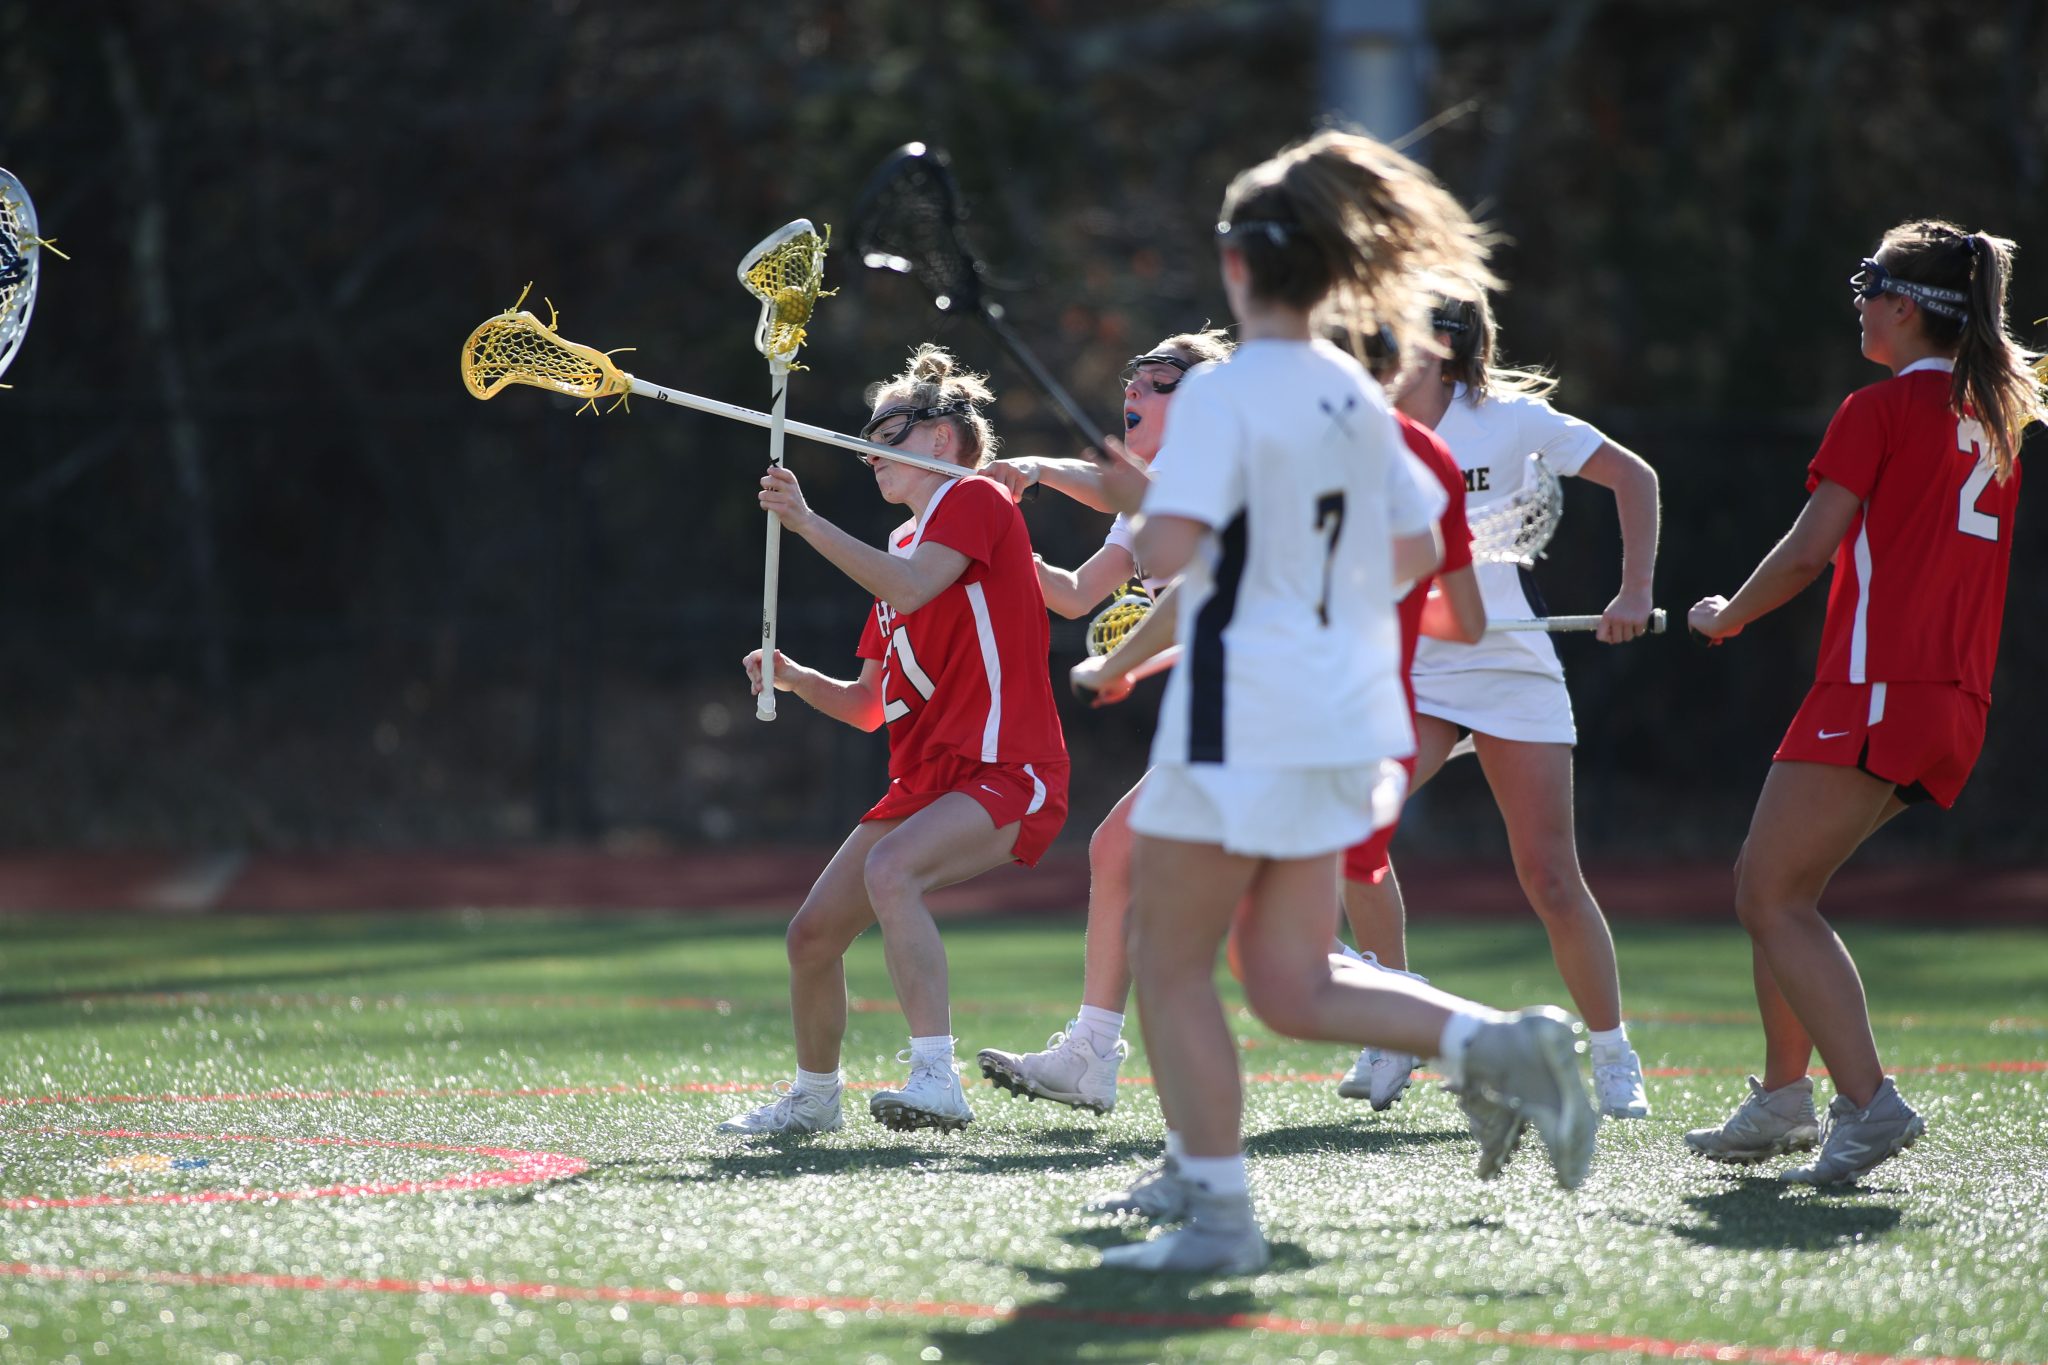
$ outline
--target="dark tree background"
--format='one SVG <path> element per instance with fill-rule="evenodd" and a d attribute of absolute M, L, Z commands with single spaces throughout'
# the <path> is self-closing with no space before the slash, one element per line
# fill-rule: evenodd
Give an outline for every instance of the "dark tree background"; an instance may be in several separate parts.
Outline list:
<path fill-rule="evenodd" d="M 844 227 L 862 179 L 888 148 L 917 137 L 950 149 L 1016 325 L 1105 422 L 1120 360 L 1165 333 L 1224 318 L 1208 230 L 1229 175 L 1317 125 L 1317 6 L 1222 0 L 1144 6 L 813 0 L 768 5 L 187 0 L 181 3 L 0 6 L 0 161 L 25 179 L 71 262 L 47 260 L 34 328 L 0 398 L 0 843 L 21 845 L 263 847 L 356 843 L 807 840 L 839 833 L 879 786 L 882 744 L 795 707 L 758 726 L 737 670 L 758 614 L 761 432 L 650 404 L 599 418 L 528 389 L 480 406 L 457 383 L 458 343 L 529 282 L 562 307 L 566 336 L 635 350 L 626 365 L 658 381 L 759 407 L 767 389 L 735 263 L 764 232 L 799 214 Z M 1561 402 L 1644 454 L 1663 474 L 1667 523 L 1658 597 L 1675 615 L 1704 592 L 1731 592 L 1801 505 L 1803 463 L 1839 398 L 1880 375 L 1860 359 L 1844 280 L 1886 225 L 1941 214 L 2021 241 L 2015 316 L 2048 316 L 2048 19 L 2037 0 L 1707 5 L 1687 0 L 1438 0 L 1430 107 L 1467 110 L 1424 144 L 1444 180 L 1507 234 L 1501 311 L 1510 356 L 1563 374 Z M 1809 678 L 1822 601 L 1818 589 L 1726 650 L 1564 643 L 1581 725 L 1579 814 L 1589 849 L 1646 856 L 1732 852 L 1774 743 Z M 836 255 L 791 415 L 846 430 L 860 422 L 860 390 L 930 336 L 996 373 L 1012 452 L 1066 450 L 1048 408 L 978 330 L 936 319 L 911 286 Z M 1959 815 L 1902 822 L 1892 852 L 2026 859 L 2048 851 L 2032 788 L 2048 738 L 2029 697 L 2048 662 L 2048 550 L 2035 518 L 2021 520 L 1991 742 Z M 850 671 L 861 594 L 798 544 L 784 559 L 784 646 L 799 660 Z M 1079 837 L 1139 769 L 1151 694 L 1121 711 L 1069 714 Z M 1615 586 L 1617 535 L 1605 493 L 1575 486 L 1545 580 L 1560 609 L 1598 610 Z M 1502 836 L 1474 772 L 1452 772 L 1418 801 L 1405 840 L 1420 848 L 1499 850 Z M 877 536 L 896 519 L 844 454 L 797 445 L 793 462 L 828 515 Z M 1105 520 L 1048 497 L 1028 509 L 1040 549 L 1071 564 L 1096 544 Z M 1079 655 L 1078 629 L 1061 628 L 1054 668 Z"/>

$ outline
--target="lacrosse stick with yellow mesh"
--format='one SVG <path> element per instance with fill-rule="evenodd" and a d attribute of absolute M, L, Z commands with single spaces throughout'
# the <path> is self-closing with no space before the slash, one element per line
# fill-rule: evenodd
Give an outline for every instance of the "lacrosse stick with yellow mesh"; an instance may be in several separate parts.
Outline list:
<path fill-rule="evenodd" d="M 464 385 L 474 397 L 486 401 L 516 383 L 583 399 L 594 409 L 599 400 L 612 399 L 614 407 L 635 395 L 763 428 L 773 428 L 770 414 L 650 383 L 621 370 L 607 352 L 562 338 L 555 329 L 559 319 L 551 305 L 549 322 L 518 308 L 525 298 L 524 291 L 513 307 L 481 323 L 464 342 L 460 365 Z M 887 459 L 957 479 L 975 472 L 961 466 L 807 424 L 786 421 L 785 432 L 811 441 L 851 451 L 867 459 Z"/>
<path fill-rule="evenodd" d="M 1134 580 L 1120 589 L 1110 603 L 1090 619 L 1087 629 L 1086 650 L 1089 657 L 1100 657 L 1114 650 L 1144 618 L 1154 605 L 1151 595 L 1140 582 Z"/>
<path fill-rule="evenodd" d="M 754 343 L 768 363 L 772 392 L 769 456 L 770 468 L 782 468 L 788 378 L 820 292 L 830 225 L 822 237 L 806 218 L 790 222 L 749 251 L 738 267 L 739 282 L 762 303 Z M 779 575 L 780 522 L 773 513 L 767 515 L 760 664 L 762 686 L 757 701 L 757 720 L 772 721 L 777 716 L 774 683 Z"/>
<path fill-rule="evenodd" d="M 50 242 L 38 236 L 35 209 L 22 182 L 6 170 L 0 168 L 0 373 L 4 373 L 15 357 L 28 329 L 36 294 L 41 250 L 47 248 L 61 258 L 69 259 Z"/>

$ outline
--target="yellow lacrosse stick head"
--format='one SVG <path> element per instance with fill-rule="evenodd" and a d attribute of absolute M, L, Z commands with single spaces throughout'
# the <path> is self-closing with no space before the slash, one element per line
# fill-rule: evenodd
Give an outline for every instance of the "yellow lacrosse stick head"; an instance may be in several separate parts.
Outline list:
<path fill-rule="evenodd" d="M 1135 581 L 1126 585 L 1109 605 L 1092 617 L 1088 624 L 1086 646 L 1088 655 L 1095 657 L 1107 654 L 1120 644 L 1153 607 L 1153 601 L 1142 585 Z"/>
<path fill-rule="evenodd" d="M 619 369 L 605 352 L 561 338 L 555 329 L 559 316 L 550 301 L 550 320 L 544 324 L 532 313 L 518 309 L 528 292 L 524 290 L 512 308 L 485 321 L 472 332 L 464 344 L 460 369 L 465 387 L 479 400 L 489 400 L 509 384 L 522 384 L 590 400 L 628 394 L 633 377 Z"/>
<path fill-rule="evenodd" d="M 751 249 L 738 267 L 738 279 L 763 305 L 755 336 L 755 346 L 771 363 L 790 364 L 804 340 L 814 306 L 821 293 L 825 257 L 831 230 L 827 224 L 821 235 L 808 219 L 798 219 L 787 224 Z"/>

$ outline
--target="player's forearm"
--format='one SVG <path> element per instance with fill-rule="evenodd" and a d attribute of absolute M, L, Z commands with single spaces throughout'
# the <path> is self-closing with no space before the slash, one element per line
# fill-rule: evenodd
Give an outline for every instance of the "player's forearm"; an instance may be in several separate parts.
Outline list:
<path fill-rule="evenodd" d="M 1053 489 L 1098 511 L 1113 511 L 1104 500 L 1101 477 L 1098 466 L 1092 461 L 1083 459 L 1058 459 L 1042 457 L 1028 457 L 1019 461 L 1031 467 L 1039 484 Z"/>
<path fill-rule="evenodd" d="M 882 703 L 877 691 L 862 680 L 844 680 L 829 677 L 811 668 L 796 666 L 785 674 L 791 692 L 814 709 L 832 718 L 864 731 L 873 731 L 882 723 Z"/>
<path fill-rule="evenodd" d="M 1764 558 L 1720 614 L 1720 622 L 1732 632 L 1767 614 L 1799 594 L 1818 577 L 1827 562 L 1815 558 L 1800 541 L 1796 533 L 1789 533 Z"/>
<path fill-rule="evenodd" d="M 946 584 L 928 585 L 912 560 L 892 554 L 856 538 L 815 514 L 798 533 L 821 555 L 869 593 L 899 612 L 910 613 L 927 604 Z"/>
<path fill-rule="evenodd" d="M 1066 619 L 1076 619 L 1087 611 L 1101 597 L 1086 598 L 1077 571 L 1064 569 L 1044 563 L 1041 559 L 1037 566 L 1041 589 L 1048 609 Z"/>
<path fill-rule="evenodd" d="M 1438 575 L 1435 586 L 1426 601 L 1420 620 L 1420 633 L 1430 638 L 1470 644 L 1478 642 L 1484 634 L 1488 620 L 1483 599 L 1472 569 L 1468 566 Z"/>

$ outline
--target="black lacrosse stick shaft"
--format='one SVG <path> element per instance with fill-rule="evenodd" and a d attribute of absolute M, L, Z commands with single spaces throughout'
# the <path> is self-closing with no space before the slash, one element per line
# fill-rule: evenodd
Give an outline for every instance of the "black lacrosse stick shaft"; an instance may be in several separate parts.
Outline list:
<path fill-rule="evenodd" d="M 986 304 L 978 311 L 982 321 L 1045 393 L 1050 396 L 1069 427 L 1088 446 L 1099 455 L 1107 457 L 1108 449 L 1104 436 L 1092 423 L 1073 398 L 1030 350 L 1019 336 L 1003 319 L 997 306 Z"/>

